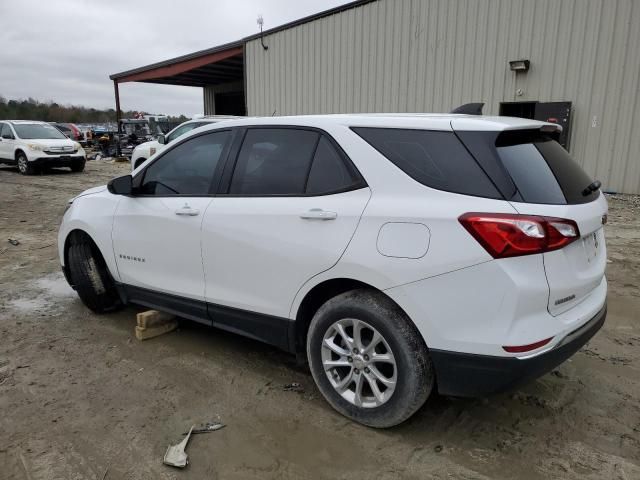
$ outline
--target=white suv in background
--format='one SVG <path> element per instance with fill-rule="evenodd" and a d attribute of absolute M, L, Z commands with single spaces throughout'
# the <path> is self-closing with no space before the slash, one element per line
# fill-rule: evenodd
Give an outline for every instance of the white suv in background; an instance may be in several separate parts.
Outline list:
<path fill-rule="evenodd" d="M 145 142 L 135 147 L 132 153 L 131 160 L 132 170 L 134 170 L 150 157 L 165 148 L 167 145 L 188 132 L 198 127 L 217 122 L 241 117 L 219 115 L 217 116 L 204 116 L 200 118 L 184 122 L 173 129 L 165 135 L 160 135 L 157 140 Z"/>
<path fill-rule="evenodd" d="M 84 303 L 95 312 L 107 312 L 129 303 L 155 308 L 270 343 L 307 359 L 318 388 L 335 410 L 365 425 L 388 428 L 409 418 L 433 391 L 453 396 L 477 396 L 508 389 L 545 373 L 572 355 L 600 329 L 606 316 L 605 242 L 603 230 L 608 205 L 599 188 L 556 141 L 560 126 L 525 119 L 455 115 L 398 115 L 382 114 L 259 118 L 221 122 L 186 134 L 133 173 L 83 193 L 71 201 L 59 231 L 59 254 L 65 275 Z"/>
<path fill-rule="evenodd" d="M 71 140 L 54 126 L 44 122 L 20 120 L 6 120 L 0 122 L 0 163 L 16 165 L 22 174 L 29 175 L 50 167 L 68 167 L 75 172 L 80 172 L 84 170 L 86 159 L 86 153 L 79 143 Z"/>

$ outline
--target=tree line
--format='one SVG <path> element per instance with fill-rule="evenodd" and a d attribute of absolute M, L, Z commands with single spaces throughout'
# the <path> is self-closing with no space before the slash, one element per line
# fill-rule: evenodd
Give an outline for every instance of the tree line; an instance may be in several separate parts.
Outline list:
<path fill-rule="evenodd" d="M 113 108 L 103 110 L 73 105 L 61 105 L 53 101 L 47 102 L 40 102 L 33 98 L 17 100 L 8 100 L 0 95 L 0 120 L 34 120 L 51 122 L 72 123 L 107 123 L 116 121 L 116 112 Z M 122 118 L 133 118 L 137 112 L 133 111 L 121 111 Z M 189 119 L 183 115 L 179 117 L 169 117 L 170 121 L 182 122 Z"/>

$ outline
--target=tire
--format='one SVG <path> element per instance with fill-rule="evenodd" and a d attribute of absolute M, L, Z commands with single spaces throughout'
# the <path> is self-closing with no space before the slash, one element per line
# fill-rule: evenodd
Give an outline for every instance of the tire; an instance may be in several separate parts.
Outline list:
<path fill-rule="evenodd" d="M 119 309 L 122 304 L 114 283 L 103 258 L 94 244 L 88 239 L 84 238 L 70 245 L 67 255 L 71 282 L 76 290 L 82 302 L 95 313 L 105 313 Z"/>
<path fill-rule="evenodd" d="M 36 173 L 36 169 L 32 163 L 28 161 L 27 156 L 21 152 L 17 154 L 16 160 L 19 172 L 24 175 L 32 175 Z"/>
<path fill-rule="evenodd" d="M 307 340 L 307 353 L 310 369 L 319 390 L 332 407 L 345 416 L 359 423 L 376 428 L 387 428 L 400 424 L 412 415 L 425 403 L 433 388 L 435 381 L 433 368 L 425 342 L 410 319 L 384 294 L 371 290 L 360 289 L 350 291 L 337 296 L 326 302 L 315 314 L 310 325 Z M 354 332 L 356 322 L 362 332 L 359 352 L 355 355 L 349 346 L 357 348 Z M 349 352 L 346 359 L 327 346 L 327 338 L 342 352 Z M 338 324 L 342 326 L 347 337 L 351 336 L 352 343 L 347 342 L 339 332 Z M 355 393 L 359 380 L 363 384 L 359 402 Z M 325 371 L 325 361 L 342 363 Z M 348 382 L 341 391 L 333 384 Z M 376 355 L 385 361 L 375 362 Z M 381 336 L 381 341 L 375 336 L 376 332 Z M 379 396 L 374 393 L 374 385 L 377 389 Z M 363 351 L 373 355 L 362 355 Z"/>
<path fill-rule="evenodd" d="M 81 161 L 76 161 L 72 163 L 71 167 L 70 167 L 72 172 L 80 172 L 84 171 L 86 162 L 85 160 L 79 160 Z"/>

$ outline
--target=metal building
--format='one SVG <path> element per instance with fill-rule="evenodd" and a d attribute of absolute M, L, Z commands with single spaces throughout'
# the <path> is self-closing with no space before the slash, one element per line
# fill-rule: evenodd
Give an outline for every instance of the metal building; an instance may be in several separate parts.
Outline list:
<path fill-rule="evenodd" d="M 216 108 L 214 97 L 235 94 L 249 115 L 274 115 L 352 112 L 446 112 L 463 103 L 478 101 L 486 103 L 484 113 L 520 116 L 554 121 L 564 126 L 566 146 L 590 175 L 602 181 L 606 190 L 640 194 L 640 4 L 640 0 L 361 0 L 243 39 L 244 82 L 225 83 L 215 78 L 205 90 L 205 113 L 227 113 Z"/>

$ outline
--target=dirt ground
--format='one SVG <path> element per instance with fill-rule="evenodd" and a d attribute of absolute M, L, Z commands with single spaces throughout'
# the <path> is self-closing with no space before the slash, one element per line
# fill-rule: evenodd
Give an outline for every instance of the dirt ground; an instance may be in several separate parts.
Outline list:
<path fill-rule="evenodd" d="M 56 248 L 57 228 L 67 200 L 81 191 L 127 172 L 130 165 L 91 161 L 84 173 L 72 174 L 64 171 L 26 178 L 10 167 L 0 169 L 0 479 L 336 479 L 455 478 L 470 479 L 640 479 L 640 204 L 640 197 L 611 195 L 608 238 L 609 317 L 603 329 L 588 345 L 556 370 L 516 392 L 477 400 L 459 400 L 434 396 L 408 423 L 383 432 L 356 425 L 333 411 L 320 396 L 307 369 L 296 366 L 293 357 L 258 342 L 184 322 L 176 332 L 141 343 L 134 338 L 135 308 L 99 317 L 88 311 L 62 278 Z M 187 449 L 191 464 L 181 472 L 161 463 L 167 445 L 177 443 L 187 427 L 219 418 L 228 426 L 217 432 L 194 436 Z M 305 392 L 284 391 L 283 385 L 299 381 Z M 8 238 L 19 240 L 19 246 L 10 245 Z"/>

